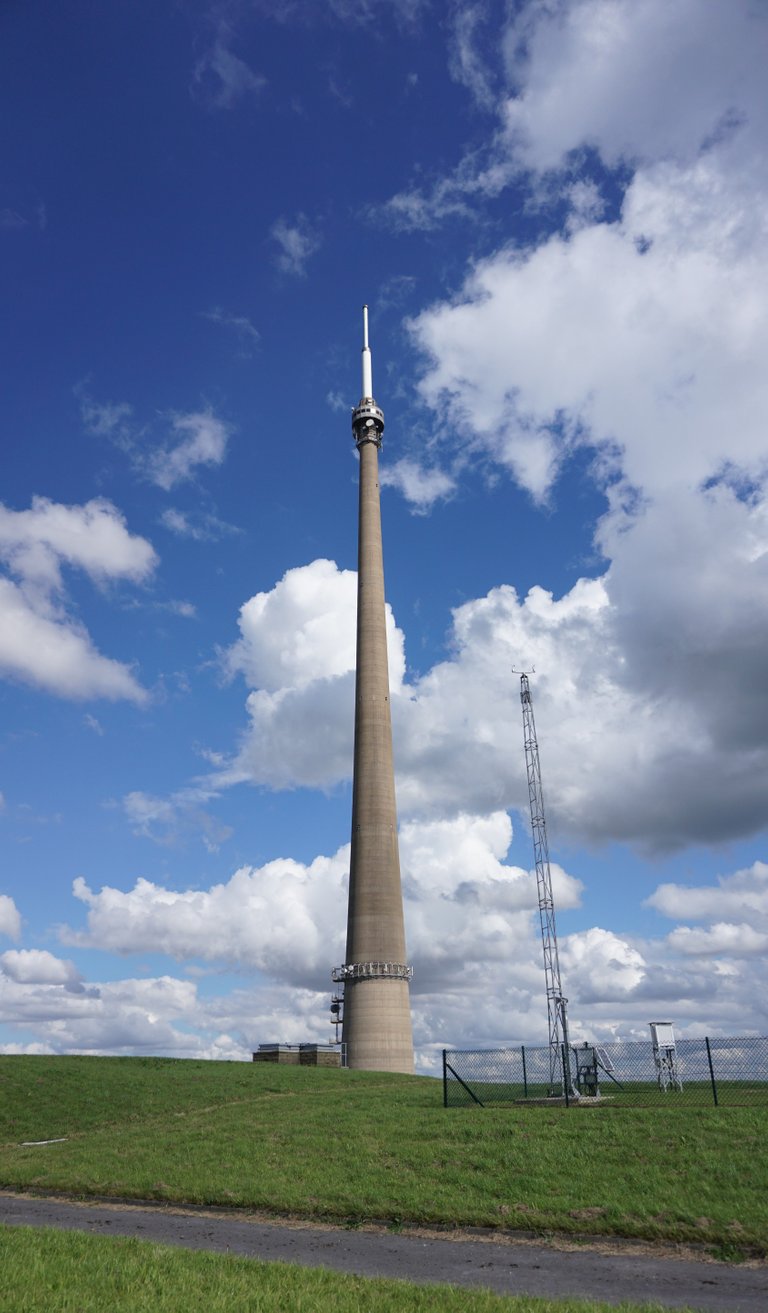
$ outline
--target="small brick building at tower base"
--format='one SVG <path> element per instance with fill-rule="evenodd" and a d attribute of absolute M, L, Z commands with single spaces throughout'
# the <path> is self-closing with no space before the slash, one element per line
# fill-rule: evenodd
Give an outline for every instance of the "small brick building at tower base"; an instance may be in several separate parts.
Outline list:
<path fill-rule="evenodd" d="M 329 1067 L 341 1067 L 341 1054 L 339 1049 L 333 1046 L 308 1043 L 296 1045 L 273 1043 L 259 1044 L 259 1048 L 252 1056 L 254 1062 L 266 1062 L 293 1065 L 307 1065 Z"/>

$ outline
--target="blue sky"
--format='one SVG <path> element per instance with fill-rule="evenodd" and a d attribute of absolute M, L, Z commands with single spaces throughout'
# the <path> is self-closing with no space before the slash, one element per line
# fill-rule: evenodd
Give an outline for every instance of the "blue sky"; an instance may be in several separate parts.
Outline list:
<path fill-rule="evenodd" d="M 263 1040 L 327 1040 L 331 968 L 343 959 L 349 831 L 356 540 L 356 462 L 348 416 L 359 395 L 360 304 L 370 303 L 375 393 L 387 416 L 382 474 L 393 715 L 415 1035 L 423 1071 L 443 1046 L 545 1041 L 546 1009 L 531 860 L 516 666 L 532 667 L 566 993 L 575 1037 L 645 1036 L 652 1016 L 672 1017 L 682 1034 L 765 1032 L 768 565 L 766 106 L 767 12 L 749 0 L 552 0 L 540 4 L 417 0 L 153 0 L 100 6 L 83 0 L 64 12 L 11 2 L 0 19 L 0 112 L 12 128 L 0 147 L 4 476 L 0 522 L 0 1051 L 159 1053 L 244 1059 Z"/>

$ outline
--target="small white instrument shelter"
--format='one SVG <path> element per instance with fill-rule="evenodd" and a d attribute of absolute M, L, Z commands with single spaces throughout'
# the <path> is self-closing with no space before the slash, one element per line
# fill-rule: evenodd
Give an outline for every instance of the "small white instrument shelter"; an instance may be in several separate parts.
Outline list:
<path fill-rule="evenodd" d="M 682 1082 L 680 1077 L 673 1026 L 672 1022 L 651 1022 L 650 1026 L 654 1060 L 657 1072 L 658 1087 L 665 1093 L 671 1089 L 682 1093 Z"/>
<path fill-rule="evenodd" d="M 654 1051 L 668 1048 L 675 1049 L 675 1043 L 673 1023 L 669 1022 L 651 1022 L 650 1026 L 654 1048 Z"/>

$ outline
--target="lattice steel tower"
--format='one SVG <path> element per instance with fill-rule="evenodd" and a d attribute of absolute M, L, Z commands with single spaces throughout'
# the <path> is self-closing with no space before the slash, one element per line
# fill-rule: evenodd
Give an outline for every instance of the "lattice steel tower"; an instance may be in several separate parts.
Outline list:
<path fill-rule="evenodd" d="M 356 688 L 352 824 L 346 962 L 333 970 L 333 980 L 343 986 L 342 1038 L 350 1068 L 413 1072 L 413 1048 L 409 996 L 411 966 L 407 965 L 399 858 L 390 709 L 378 464 L 385 415 L 373 398 L 367 309 L 363 307 L 362 398 L 352 413 L 352 428 L 360 460 Z M 334 998 L 335 1016 L 340 1001 Z"/>
<path fill-rule="evenodd" d="M 554 1093 L 563 1088 L 563 1081 L 567 1079 L 569 1097 L 579 1097 L 573 1087 L 570 1071 L 570 1053 L 567 1018 L 567 1001 L 562 992 L 556 925 L 538 745 L 530 687 L 527 674 L 521 673 L 521 696 L 525 755 L 541 929 L 548 1013 L 548 1033 L 550 1076 L 550 1092 Z M 562 1063 L 565 1052 L 565 1071 Z"/>

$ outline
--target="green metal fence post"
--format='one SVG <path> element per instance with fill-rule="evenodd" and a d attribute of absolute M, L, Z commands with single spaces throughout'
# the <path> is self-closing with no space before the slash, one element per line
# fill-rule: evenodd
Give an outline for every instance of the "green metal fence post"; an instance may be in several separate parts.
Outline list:
<path fill-rule="evenodd" d="M 715 1106 L 718 1106 L 718 1096 L 709 1038 L 705 1036 L 705 1041 L 709 1066 L 714 1102 Z"/>
<path fill-rule="evenodd" d="M 444 1108 L 448 1108 L 448 1093 L 447 1070 L 447 1049 L 442 1049 L 443 1075 L 443 1104 Z"/>
<path fill-rule="evenodd" d="M 561 1044 L 561 1054 L 563 1078 L 563 1087 L 565 1098 L 565 1103 L 567 1109 L 570 1105 L 569 1095 L 570 1077 L 569 1064 L 567 1063 L 566 1048 L 566 1044 Z"/>
<path fill-rule="evenodd" d="M 525 1046 L 521 1045 L 524 1091 L 524 1096 L 527 1100 L 528 1094 L 527 1074 L 526 1065 Z"/>

